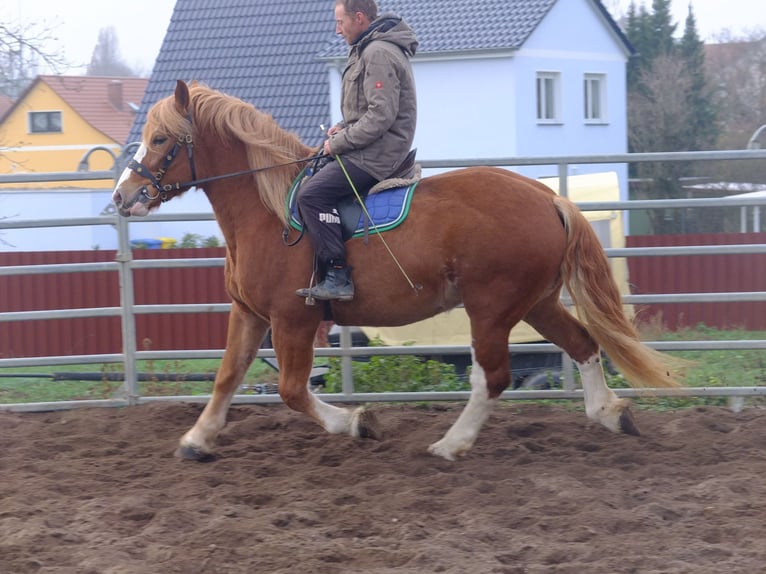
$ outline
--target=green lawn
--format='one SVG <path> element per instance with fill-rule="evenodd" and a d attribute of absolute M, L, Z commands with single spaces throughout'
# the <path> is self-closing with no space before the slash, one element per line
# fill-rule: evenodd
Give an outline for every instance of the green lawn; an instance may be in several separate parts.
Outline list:
<path fill-rule="evenodd" d="M 103 399 L 123 396 L 121 364 L 12 368 L 0 369 L 0 403 L 42 402 L 68 400 Z M 450 372 L 451 365 L 417 364 L 419 359 L 408 357 L 373 358 L 367 363 L 354 363 L 356 388 L 359 392 L 388 391 L 445 390 L 469 389 L 468 384 Z M 689 351 L 672 353 L 694 363 L 686 372 L 685 385 L 694 387 L 766 386 L 766 353 L 762 350 L 724 350 L 720 351 Z M 142 396 L 201 395 L 210 394 L 219 359 L 200 360 L 140 361 L 137 370 L 148 379 L 139 383 L 139 391 Z M 725 340 L 766 339 L 766 331 L 719 331 L 703 327 L 672 333 L 659 333 L 646 338 L 660 340 Z M 277 382 L 278 373 L 263 361 L 257 358 L 247 375 L 240 393 L 258 393 L 256 385 Z M 715 397 L 696 399 L 638 399 L 639 405 L 662 408 L 701 404 L 725 404 L 727 399 Z M 333 368 L 328 378 L 328 391 L 336 391 L 341 387 L 337 361 L 332 359 Z M 71 380 L 61 377 L 61 373 L 89 373 L 89 380 Z M 611 387 L 626 387 L 620 376 L 608 376 Z M 191 374 L 198 375 L 202 380 L 186 380 Z"/>
<path fill-rule="evenodd" d="M 109 399 L 123 396 L 122 364 L 46 366 L 38 367 L 19 367 L 0 369 L 0 403 L 44 402 L 68 400 Z M 139 393 L 144 396 L 203 395 L 211 393 L 216 370 L 220 363 L 220 359 L 196 359 L 192 360 L 171 360 L 139 361 L 137 369 L 147 380 L 139 382 Z M 247 389 L 255 384 L 276 383 L 278 376 L 277 372 L 263 361 L 256 359 L 247 374 L 241 394 L 254 391 Z M 202 380 L 185 380 L 191 376 Z"/>

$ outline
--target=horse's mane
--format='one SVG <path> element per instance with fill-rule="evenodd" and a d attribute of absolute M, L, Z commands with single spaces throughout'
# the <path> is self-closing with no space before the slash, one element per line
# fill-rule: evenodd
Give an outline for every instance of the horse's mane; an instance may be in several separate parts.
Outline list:
<path fill-rule="evenodd" d="M 240 141 L 246 146 L 249 169 L 261 168 L 283 164 L 310 156 L 312 150 L 300 141 L 297 135 L 281 129 L 272 116 L 257 109 L 252 105 L 198 83 L 190 84 L 191 115 L 196 132 L 211 133 L 227 146 L 233 141 Z M 290 186 L 301 165 L 294 164 L 258 172 L 254 174 L 257 189 L 264 205 L 287 224 L 285 202 Z M 190 120 L 179 113 L 174 104 L 174 97 L 170 96 L 157 103 L 149 112 L 143 134 L 145 143 L 152 132 L 161 126 L 170 135 L 178 137 L 191 132 Z"/>

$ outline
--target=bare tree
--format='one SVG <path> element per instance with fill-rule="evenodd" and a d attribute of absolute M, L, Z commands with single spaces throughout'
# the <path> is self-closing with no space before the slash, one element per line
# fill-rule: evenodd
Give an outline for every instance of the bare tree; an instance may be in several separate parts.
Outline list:
<path fill-rule="evenodd" d="M 759 127 L 766 124 L 766 31 L 762 31 L 745 38 L 735 39 L 727 36 L 728 41 L 707 46 L 706 59 L 707 73 L 716 88 L 716 96 L 718 100 L 722 125 L 719 148 L 728 149 L 743 149 L 751 137 Z M 726 170 L 725 178 L 730 181 L 745 181 L 759 183 L 766 183 L 766 168 L 761 160 L 748 162 L 723 162 L 722 169 Z M 762 135 L 761 147 L 766 147 L 766 143 Z"/>
<path fill-rule="evenodd" d="M 44 47 L 54 40 L 51 29 L 35 24 L 15 26 L 8 24 L 0 23 L 0 92 L 12 98 L 16 98 L 37 75 L 39 67 L 43 66 L 51 70 L 55 73 L 67 66 L 63 57 L 56 53 L 47 51 Z"/>
<path fill-rule="evenodd" d="M 119 44 L 114 27 L 110 27 L 102 28 L 99 32 L 98 42 L 93 52 L 90 64 L 87 69 L 87 75 L 94 76 L 136 76 L 134 72 L 121 58 L 119 52 Z"/>
<path fill-rule="evenodd" d="M 708 46 L 707 62 L 709 74 L 718 87 L 718 96 L 721 102 L 726 123 L 725 136 L 733 148 L 743 147 L 754 129 L 766 122 L 766 32 L 761 37 Z"/>
<path fill-rule="evenodd" d="M 630 91 L 628 105 L 628 131 L 631 148 L 635 150 L 668 151 L 677 151 L 685 149 L 684 135 L 687 126 L 693 119 L 689 117 L 693 110 L 688 104 L 688 96 L 692 84 L 691 79 L 684 71 L 685 64 L 682 58 L 673 53 L 656 56 L 651 64 L 640 71 L 638 78 L 642 89 Z M 685 175 L 688 167 L 681 162 L 653 162 L 636 164 L 635 169 L 639 180 L 651 183 L 636 190 L 639 199 L 674 198 L 683 197 L 684 193 L 680 183 L 681 176 Z M 683 220 L 682 214 L 669 210 L 647 210 L 654 233 L 679 233 Z"/>

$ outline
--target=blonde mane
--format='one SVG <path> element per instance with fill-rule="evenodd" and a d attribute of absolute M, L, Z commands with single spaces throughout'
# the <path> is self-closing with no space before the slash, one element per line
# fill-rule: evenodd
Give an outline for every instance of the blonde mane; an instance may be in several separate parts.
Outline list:
<path fill-rule="evenodd" d="M 298 136 L 279 127 L 273 117 L 238 99 L 196 83 L 189 86 L 190 91 L 192 120 L 198 132 L 213 133 L 224 142 L 233 140 L 241 142 L 246 146 L 249 169 L 261 168 L 283 164 L 312 155 L 312 149 L 301 142 Z M 294 178 L 303 165 L 295 164 L 257 172 L 253 175 L 262 203 L 286 224 L 287 218 L 285 206 L 286 196 Z M 157 129 L 162 129 L 172 136 L 177 137 L 190 133 L 191 125 L 188 119 L 179 114 L 174 104 L 174 97 L 170 96 L 157 103 L 149 112 L 143 134 L 144 144 L 149 145 L 148 139 Z"/>

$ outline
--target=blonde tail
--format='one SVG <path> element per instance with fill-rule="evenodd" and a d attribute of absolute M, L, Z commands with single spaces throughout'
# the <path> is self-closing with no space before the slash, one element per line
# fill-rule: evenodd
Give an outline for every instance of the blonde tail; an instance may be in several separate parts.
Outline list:
<path fill-rule="evenodd" d="M 580 317 L 588 331 L 633 387 L 666 388 L 680 386 L 673 373 L 681 367 L 683 362 L 652 349 L 643 344 L 635 327 L 625 314 L 620 294 L 604 251 L 592 227 L 575 205 L 565 198 L 557 197 L 554 202 L 563 220 L 567 233 L 568 243 L 562 266 L 562 276 Z"/>

